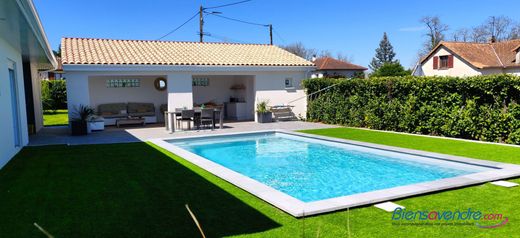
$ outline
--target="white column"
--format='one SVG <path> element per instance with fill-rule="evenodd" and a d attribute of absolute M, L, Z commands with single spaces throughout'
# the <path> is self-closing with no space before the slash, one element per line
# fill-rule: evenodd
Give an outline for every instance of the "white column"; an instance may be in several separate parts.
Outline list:
<path fill-rule="evenodd" d="M 173 73 L 167 75 L 168 104 L 168 111 L 175 111 L 175 108 L 193 108 L 192 83 L 192 75 L 184 73 Z M 167 120 L 168 125 L 172 132 L 175 125 L 172 119 L 172 115 L 170 114 Z"/>
<path fill-rule="evenodd" d="M 168 74 L 167 77 L 168 102 L 168 110 L 173 111 L 177 108 L 193 108 L 192 81 L 192 74 L 180 73 L 176 73 L 174 74 Z"/>
<path fill-rule="evenodd" d="M 77 108 L 81 105 L 90 106 L 90 97 L 88 76 L 87 74 L 68 72 L 66 78 L 67 94 L 67 98 L 69 119 L 73 119 L 75 112 L 75 108 Z"/>

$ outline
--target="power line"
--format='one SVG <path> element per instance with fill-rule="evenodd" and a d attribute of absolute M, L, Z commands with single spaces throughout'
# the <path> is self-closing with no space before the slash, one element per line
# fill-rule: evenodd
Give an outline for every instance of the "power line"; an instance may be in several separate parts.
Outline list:
<path fill-rule="evenodd" d="M 203 8 L 206 9 L 213 9 L 225 7 L 239 4 L 252 1 L 253 0 L 246 0 L 237 2 L 234 3 L 226 4 L 218 6 Z"/>
<path fill-rule="evenodd" d="M 213 13 L 209 12 L 204 12 L 214 16 L 215 16 L 229 20 L 239 22 L 241 23 L 253 25 L 265 27 L 269 27 L 269 24 L 264 24 L 251 22 L 238 19 L 228 17 L 220 15 L 220 14 Z"/>
<path fill-rule="evenodd" d="M 179 26 L 158 39 L 159 40 L 163 39 L 164 38 L 173 33 L 179 29 L 192 20 L 198 15 L 199 15 L 199 11 L 196 11 L 198 12 L 194 12 L 196 13 L 186 21 Z"/>
<path fill-rule="evenodd" d="M 284 39 L 278 32 L 274 27 L 273 29 L 274 33 L 279 37 L 277 38 L 280 38 L 285 45 L 286 43 L 286 41 Z"/>

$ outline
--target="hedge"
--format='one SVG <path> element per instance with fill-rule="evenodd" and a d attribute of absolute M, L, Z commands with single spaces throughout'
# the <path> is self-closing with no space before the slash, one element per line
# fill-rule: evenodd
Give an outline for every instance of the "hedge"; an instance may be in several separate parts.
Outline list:
<path fill-rule="evenodd" d="M 53 112 L 59 109 L 67 109 L 67 103 L 66 84 L 65 80 L 41 80 L 42 99 L 43 109 L 46 111 L 51 111 Z"/>
<path fill-rule="evenodd" d="M 303 82 L 309 96 L 307 114 L 307 120 L 356 127 L 364 127 L 373 129 L 452 137 L 485 141 L 520 144 L 520 77 L 509 75 L 493 75 L 462 78 L 454 77 L 389 77 L 365 79 L 308 79 Z M 331 85 L 336 85 L 329 89 L 314 94 L 312 93 Z"/>

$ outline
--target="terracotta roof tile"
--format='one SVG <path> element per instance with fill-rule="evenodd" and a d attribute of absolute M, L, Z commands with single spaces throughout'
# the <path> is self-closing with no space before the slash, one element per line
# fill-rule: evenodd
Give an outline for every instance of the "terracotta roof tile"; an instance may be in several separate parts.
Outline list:
<path fill-rule="evenodd" d="M 273 45 L 251 44 L 182 42 L 164 41 L 122 40 L 78 38 L 62 38 L 62 62 L 64 65 L 81 64 L 96 64 L 109 65 L 114 64 L 137 65 L 217 65 L 240 66 L 314 66 L 313 63 Z"/>
<path fill-rule="evenodd" d="M 320 57 L 322 58 L 318 58 L 313 62 L 316 64 L 317 70 L 368 70 L 365 67 L 353 64 L 343 61 L 339 60 L 329 57 Z"/>
<path fill-rule="evenodd" d="M 520 40 L 511 40 L 492 43 L 482 43 L 460 42 L 442 42 L 430 52 L 428 56 L 423 58 L 422 63 L 428 59 L 439 47 L 443 46 L 459 56 L 472 65 L 478 68 L 487 68 L 520 67 L 520 65 L 515 63 L 516 51 L 520 45 Z"/>

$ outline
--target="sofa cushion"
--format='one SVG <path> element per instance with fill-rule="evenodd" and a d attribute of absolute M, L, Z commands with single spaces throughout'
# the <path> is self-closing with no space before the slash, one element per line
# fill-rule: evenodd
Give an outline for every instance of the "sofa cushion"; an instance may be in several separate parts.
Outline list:
<path fill-rule="evenodd" d="M 129 114 L 140 113 L 152 113 L 154 116 L 155 114 L 155 107 L 153 103 L 134 103 L 130 102 L 129 104 L 128 102 L 128 112 Z"/>
<path fill-rule="evenodd" d="M 126 103 L 109 103 L 107 104 L 99 104 L 98 107 L 98 114 L 104 116 L 126 116 L 126 112 L 127 108 Z"/>

